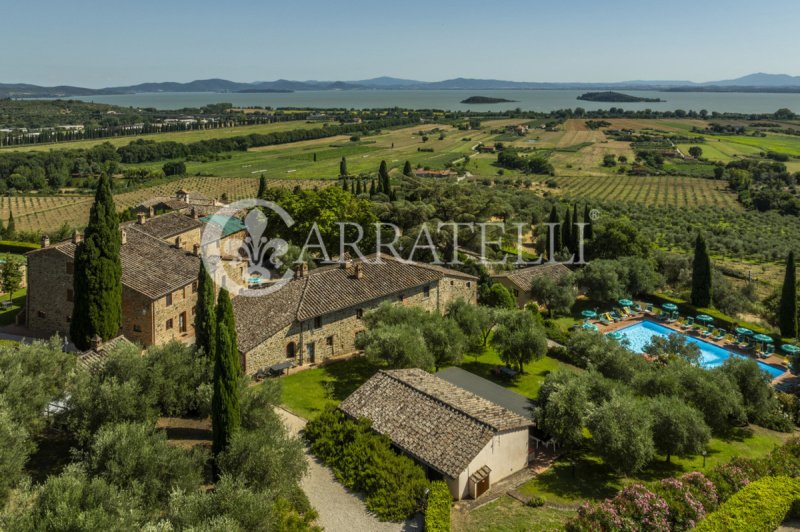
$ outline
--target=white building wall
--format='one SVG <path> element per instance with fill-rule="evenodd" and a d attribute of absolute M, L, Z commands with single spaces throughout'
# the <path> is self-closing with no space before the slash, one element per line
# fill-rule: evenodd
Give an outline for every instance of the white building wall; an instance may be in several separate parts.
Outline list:
<path fill-rule="evenodd" d="M 528 428 L 523 428 L 516 430 L 497 434 L 492 439 L 460 475 L 457 479 L 445 479 L 447 484 L 454 499 L 459 500 L 470 497 L 469 477 L 487 464 L 491 470 L 490 477 L 490 486 L 527 466 L 528 452 Z"/>

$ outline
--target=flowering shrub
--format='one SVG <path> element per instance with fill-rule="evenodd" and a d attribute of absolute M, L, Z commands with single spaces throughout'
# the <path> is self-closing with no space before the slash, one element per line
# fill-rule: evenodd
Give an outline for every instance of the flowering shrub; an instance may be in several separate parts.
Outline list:
<path fill-rule="evenodd" d="M 705 517 L 706 511 L 702 503 L 698 501 L 694 494 L 690 491 L 689 486 L 680 479 L 672 478 L 668 478 L 659 482 L 655 490 L 667 503 L 669 510 L 670 530 L 688 530 L 694 527 L 699 520 Z"/>
<path fill-rule="evenodd" d="M 719 506 L 719 498 L 715 485 L 702 473 L 695 471 L 683 475 L 680 479 L 687 487 L 692 494 L 703 506 L 706 513 L 714 511 Z"/>
<path fill-rule="evenodd" d="M 622 520 L 612 500 L 607 499 L 597 504 L 584 503 L 578 510 L 578 516 L 566 523 L 566 532 L 588 532 L 618 530 L 622 530 L 623 526 Z"/>
<path fill-rule="evenodd" d="M 716 486 L 720 502 L 727 500 L 732 495 L 747 485 L 761 476 L 758 466 L 753 461 L 745 459 L 734 458 L 730 462 L 717 466 L 709 473 L 709 477 Z"/>
<path fill-rule="evenodd" d="M 623 528 L 628 529 L 646 531 L 669 531 L 669 507 L 664 499 L 647 488 L 642 484 L 632 484 L 621 490 L 613 500 L 615 506 L 623 521 Z"/>

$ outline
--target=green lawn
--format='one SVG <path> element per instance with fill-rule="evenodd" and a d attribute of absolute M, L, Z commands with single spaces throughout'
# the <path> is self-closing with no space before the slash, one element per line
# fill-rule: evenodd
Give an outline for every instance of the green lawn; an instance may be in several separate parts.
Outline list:
<path fill-rule="evenodd" d="M 282 402 L 285 407 L 294 413 L 303 417 L 309 419 L 320 413 L 325 407 L 337 405 L 377 371 L 378 367 L 372 364 L 365 358 L 360 357 L 311 369 L 299 371 L 282 378 Z"/>
<path fill-rule="evenodd" d="M 671 463 L 666 463 L 661 456 L 645 470 L 633 477 L 622 477 L 607 469 L 601 459 L 590 454 L 586 454 L 576 461 L 574 472 L 571 462 L 564 460 L 557 461 L 552 468 L 520 487 L 520 491 L 529 495 L 539 495 L 547 501 L 560 504 L 577 504 L 586 499 L 600 499 L 612 496 L 625 484 L 638 481 L 647 482 L 696 470 L 705 471 L 717 465 L 728 461 L 735 456 L 746 457 L 759 457 L 765 455 L 776 445 L 786 440 L 790 435 L 771 431 L 757 426 L 752 426 L 747 429 L 743 429 L 726 439 L 714 438 L 709 442 L 705 468 L 703 464 L 703 457 L 681 458 L 673 457 Z"/>
<path fill-rule="evenodd" d="M 280 379 L 283 385 L 282 402 L 287 409 L 307 419 L 315 416 L 327 406 L 338 404 L 377 371 L 379 367 L 371 363 L 366 358 L 360 357 L 290 374 Z M 544 379 L 548 373 L 560 367 L 571 367 L 547 356 L 525 366 L 525 373 L 513 379 L 508 379 L 495 376 L 492 371 L 497 366 L 503 364 L 495 350 L 489 346 L 480 357 L 465 356 L 460 367 L 528 397 L 535 398 Z"/>
<path fill-rule="evenodd" d="M 536 508 L 531 508 L 508 496 L 504 496 L 497 500 L 476 509 L 463 516 L 458 516 L 454 521 L 453 531 L 460 532 L 504 531 L 510 532 L 525 531 L 546 531 L 562 529 L 565 522 L 575 515 L 575 511 L 571 510 L 542 507 Z"/>
<path fill-rule="evenodd" d="M 13 302 L 12 306 L 5 308 L 0 307 L 0 325 L 6 325 L 13 324 L 17 315 L 25 303 L 27 290 L 25 289 L 17 290 L 13 295 Z M 0 300 L 4 301 L 8 300 L 8 294 L 0 296 Z"/>
<path fill-rule="evenodd" d="M 526 365 L 524 373 L 512 379 L 495 376 L 492 370 L 497 366 L 503 364 L 494 348 L 489 346 L 480 357 L 466 356 L 460 367 L 464 369 L 494 382 L 529 398 L 536 398 L 546 375 L 560 367 L 573 367 L 546 356 L 539 360 Z"/>

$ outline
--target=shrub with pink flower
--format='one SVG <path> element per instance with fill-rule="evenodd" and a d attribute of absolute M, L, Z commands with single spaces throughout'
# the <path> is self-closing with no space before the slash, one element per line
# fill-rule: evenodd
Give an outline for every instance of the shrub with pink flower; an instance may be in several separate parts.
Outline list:
<path fill-rule="evenodd" d="M 567 532 L 601 532 L 623 530 L 623 522 L 617 511 L 611 499 L 607 499 L 597 504 L 584 503 L 578 510 L 578 516 L 569 521 L 566 525 Z"/>
<path fill-rule="evenodd" d="M 683 475 L 679 478 L 688 488 L 692 494 L 703 506 L 706 514 L 716 510 L 719 504 L 719 497 L 715 485 L 701 472 L 695 471 Z"/>
<path fill-rule="evenodd" d="M 679 531 L 688 530 L 694 527 L 700 519 L 704 517 L 706 513 L 704 506 L 694 495 L 691 491 L 688 485 L 681 480 L 674 478 L 668 478 L 661 481 L 656 485 L 655 490 L 667 503 L 669 509 L 670 529 Z"/>
<path fill-rule="evenodd" d="M 665 500 L 641 484 L 631 484 L 618 493 L 612 501 L 623 522 L 623 530 L 633 530 L 658 532 L 670 530 L 669 521 L 669 509 Z"/>

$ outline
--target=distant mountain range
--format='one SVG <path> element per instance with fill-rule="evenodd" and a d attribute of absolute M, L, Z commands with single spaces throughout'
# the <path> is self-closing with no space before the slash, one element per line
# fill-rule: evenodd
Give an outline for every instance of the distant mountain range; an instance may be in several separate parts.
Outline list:
<path fill-rule="evenodd" d="M 777 74 L 756 73 L 734 79 L 700 83 L 682 80 L 638 80 L 604 83 L 568 82 L 524 82 L 489 79 L 458 78 L 432 82 L 395 78 L 387 76 L 355 81 L 296 81 L 281 79 L 273 81 L 237 82 L 221 79 L 196 80 L 186 83 L 170 82 L 145 83 L 134 85 L 93 89 L 71 86 L 46 87 L 29 84 L 0 84 L 0 97 L 27 98 L 84 96 L 160 92 L 276 92 L 332 90 L 384 90 L 388 89 L 403 90 L 407 89 L 422 90 L 430 89 L 447 90 L 547 89 L 606 90 L 650 90 L 716 92 L 800 92 L 800 76 Z"/>

